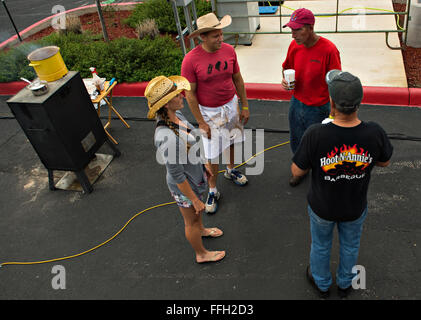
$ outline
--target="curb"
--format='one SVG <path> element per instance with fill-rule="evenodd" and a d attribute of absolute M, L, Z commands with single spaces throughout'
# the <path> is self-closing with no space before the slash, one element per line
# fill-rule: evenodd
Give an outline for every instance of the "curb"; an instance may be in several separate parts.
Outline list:
<path fill-rule="evenodd" d="M 113 96 L 116 97 L 142 97 L 144 96 L 144 92 L 148 83 L 149 82 L 141 82 L 139 83 L 123 83 L 117 84 L 113 90 Z"/>
<path fill-rule="evenodd" d="M 399 106 L 410 107 L 421 107 L 421 88 L 407 88 L 385 87 L 379 87 L 363 86 L 364 96 L 362 104 L 369 105 Z M 263 100 L 270 100 L 287 101 L 291 99 L 292 91 L 284 90 L 280 84 L 270 84 L 246 83 L 245 85 L 248 99 Z M 123 83 L 117 84 L 113 90 L 113 97 L 143 97 L 148 82 L 140 82 L 138 83 Z M 26 83 L 22 81 L 16 81 L 7 83 L 0 83 L 0 95 L 14 95 L 26 86 Z"/>
<path fill-rule="evenodd" d="M 13 81 L 15 82 L 1 83 L 0 84 L 0 95 L 14 95 L 17 93 L 27 85 L 27 83 L 22 81 Z"/>
<path fill-rule="evenodd" d="M 385 87 L 363 86 L 364 96 L 361 104 L 370 105 L 399 106 L 421 107 L 421 88 L 409 88 L 389 87 Z M 292 92 L 284 90 L 280 84 L 264 84 L 248 83 L 246 85 L 247 97 L 250 99 L 275 100 L 291 100 Z"/>
<path fill-rule="evenodd" d="M 21 31 L 19 33 L 22 39 L 23 40 L 36 33 L 50 26 L 51 26 L 51 20 L 56 17 L 62 15 L 71 13 L 76 16 L 80 16 L 88 13 L 92 13 L 97 11 L 96 3 L 92 5 L 89 5 L 72 9 L 67 10 L 64 12 L 58 13 L 54 15 L 48 17 L 35 23 Z M 141 2 L 126 2 L 124 3 L 102 4 L 101 3 L 101 7 L 112 6 L 116 6 L 120 10 L 132 10 L 136 4 L 143 3 Z M 16 34 L 8 39 L 0 43 L 0 50 L 16 44 L 20 42 Z"/>
<path fill-rule="evenodd" d="M 377 105 L 404 106 L 409 106 L 409 92 L 408 88 L 399 88 L 377 87 L 363 87 L 364 91 L 364 94 L 362 103 L 365 104 Z"/>
<path fill-rule="evenodd" d="M 362 104 L 373 105 L 398 106 L 410 106 L 421 107 L 421 88 L 409 88 L 379 87 L 363 86 L 364 96 Z M 270 84 L 246 83 L 245 85 L 248 99 L 288 101 L 292 98 L 292 91 L 284 90 L 280 84 Z M 148 82 L 142 82 L 138 83 L 125 83 L 117 84 L 113 92 L 113 96 L 128 97 L 143 97 Z M 2 87 L 0 83 L 0 94 L 2 94 Z M 23 82 L 23 87 L 26 85 Z"/>
<path fill-rule="evenodd" d="M 421 89 L 415 88 L 409 88 L 409 105 L 412 106 L 421 106 Z"/>

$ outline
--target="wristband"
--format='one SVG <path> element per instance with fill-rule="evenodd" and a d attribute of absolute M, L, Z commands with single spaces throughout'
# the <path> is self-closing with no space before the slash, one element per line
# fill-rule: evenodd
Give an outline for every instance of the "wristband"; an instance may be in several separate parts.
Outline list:
<path fill-rule="evenodd" d="M 329 115 L 329 119 L 333 119 L 335 118 L 331 115 Z"/>
<path fill-rule="evenodd" d="M 247 107 L 242 107 L 242 110 L 249 110 L 249 108 Z"/>

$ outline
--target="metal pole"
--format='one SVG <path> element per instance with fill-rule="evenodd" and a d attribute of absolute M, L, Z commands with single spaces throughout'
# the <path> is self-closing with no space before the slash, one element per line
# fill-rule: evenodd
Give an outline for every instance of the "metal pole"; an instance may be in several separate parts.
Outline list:
<path fill-rule="evenodd" d="M 195 1 L 193 0 L 191 3 L 191 5 L 193 17 L 192 25 L 195 26 L 195 24 L 197 29 L 197 22 L 196 22 L 198 17 L 197 16 L 197 11 L 195 3 Z"/>
<path fill-rule="evenodd" d="M 109 40 L 106 28 L 104 21 L 104 19 L 102 13 L 101 6 L 99 0 L 95 0 L 97 7 L 98 12 L 103 32 L 104 40 L 107 42 L 109 42 Z"/>
<path fill-rule="evenodd" d="M 21 38 L 16 26 L 12 18 L 8 9 L 4 0 L 1 0 L 9 18 L 13 26 L 18 37 L 21 43 L 23 41 L 22 38 Z"/>
<path fill-rule="evenodd" d="M 315 17 L 332 17 L 336 16 L 343 17 L 341 16 L 346 17 L 364 15 L 368 16 L 379 15 L 391 15 L 395 16 L 398 12 L 385 12 L 383 13 L 363 13 L 365 14 L 359 13 L 337 13 L 339 14 L 333 13 L 326 13 L 314 14 Z M 268 16 L 256 15 L 238 15 L 232 14 L 231 17 L 234 18 L 247 18 L 252 17 L 269 18 L 273 18 L 280 17 L 280 15 L 272 15 Z M 282 17 L 286 17 L 290 18 L 291 14 L 283 14 Z M 402 12 L 400 13 L 406 15 L 406 11 Z"/>
<path fill-rule="evenodd" d="M 331 34 L 338 33 L 356 33 L 354 34 L 361 33 L 383 33 L 387 32 L 392 33 L 404 33 L 405 31 L 403 30 L 401 31 L 393 29 L 388 30 L 384 29 L 386 30 L 365 30 L 359 31 L 351 30 L 331 31 L 318 30 L 317 33 Z M 232 34 L 271 34 L 275 35 L 280 33 L 276 31 L 270 32 L 266 32 L 262 31 L 256 32 L 247 32 L 237 31 L 235 32 L 227 32 L 225 33 L 229 35 Z M 283 32 L 283 34 L 292 34 L 292 32 Z"/>
<path fill-rule="evenodd" d="M 407 0 L 406 11 L 407 12 L 406 17 L 405 35 L 404 43 L 406 47 L 407 44 L 407 39 L 408 27 L 410 16 L 410 12 L 411 0 Z"/>
<path fill-rule="evenodd" d="M 190 13 L 188 6 L 183 6 L 184 13 L 187 26 L 190 35 L 193 31 L 192 23 Z M 190 47 L 192 50 L 195 46 L 193 38 L 190 38 Z M 194 2 L 194 0 L 191 1 Z"/>
<path fill-rule="evenodd" d="M 177 29 L 177 31 L 179 35 L 180 43 L 183 53 L 183 55 L 186 55 L 186 48 L 184 40 L 183 32 L 181 28 L 180 18 L 179 17 L 177 7 L 175 0 L 170 0 L 174 15 Z"/>
<path fill-rule="evenodd" d="M 339 0 L 337 0 L 336 11 L 336 24 L 335 31 L 339 30 L 338 29 L 338 16 Z"/>
<path fill-rule="evenodd" d="M 280 15 L 279 13 L 280 19 L 280 31 L 281 35 L 283 33 L 282 18 L 282 4 L 280 3 L 279 7 L 279 11 Z"/>

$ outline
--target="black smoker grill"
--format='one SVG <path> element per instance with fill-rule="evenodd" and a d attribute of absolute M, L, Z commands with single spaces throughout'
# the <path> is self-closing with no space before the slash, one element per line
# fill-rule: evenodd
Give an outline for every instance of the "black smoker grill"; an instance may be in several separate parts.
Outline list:
<path fill-rule="evenodd" d="M 114 150 L 114 156 L 118 157 L 121 153 L 108 138 L 79 73 L 71 70 L 67 75 L 56 81 L 48 83 L 49 92 L 41 96 L 34 96 L 32 92 L 25 88 L 7 101 L 7 103 L 48 172 L 50 189 L 55 190 L 53 170 L 74 171 L 84 191 L 88 193 L 92 192 L 92 187 L 85 173 L 84 169 L 95 156 L 95 152 L 106 142 Z"/>

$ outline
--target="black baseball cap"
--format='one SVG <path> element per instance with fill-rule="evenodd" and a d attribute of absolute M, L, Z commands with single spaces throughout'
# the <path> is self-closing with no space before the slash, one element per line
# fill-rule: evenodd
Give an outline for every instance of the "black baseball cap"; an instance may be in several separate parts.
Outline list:
<path fill-rule="evenodd" d="M 363 96 L 363 90 L 362 85 L 359 78 L 355 76 L 348 72 L 344 72 L 340 70 L 335 69 L 330 71 L 326 74 L 326 82 L 328 86 L 329 93 L 333 101 L 337 105 L 343 108 L 350 109 L 355 108 L 359 106 L 362 100 Z"/>

